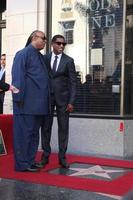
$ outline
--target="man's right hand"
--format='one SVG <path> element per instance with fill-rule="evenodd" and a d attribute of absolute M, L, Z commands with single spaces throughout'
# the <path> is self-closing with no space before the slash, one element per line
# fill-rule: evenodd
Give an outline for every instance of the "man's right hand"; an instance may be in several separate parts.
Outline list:
<path fill-rule="evenodd" d="M 19 93 L 19 89 L 12 85 L 10 85 L 10 89 L 9 90 L 16 94 Z"/>

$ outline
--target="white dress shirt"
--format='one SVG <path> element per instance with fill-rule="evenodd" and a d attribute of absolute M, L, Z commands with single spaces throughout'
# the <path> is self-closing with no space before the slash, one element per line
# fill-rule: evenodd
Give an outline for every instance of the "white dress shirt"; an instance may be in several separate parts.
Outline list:
<path fill-rule="evenodd" d="M 51 69 L 53 69 L 53 65 L 55 58 L 55 56 L 58 56 L 56 69 L 57 72 L 58 68 L 61 58 L 62 54 L 59 54 L 57 55 L 52 52 L 51 61 Z"/>
<path fill-rule="evenodd" d="M 3 75 L 5 71 L 5 68 L 3 67 L 1 67 L 0 72 L 0 80 L 1 80 Z"/>

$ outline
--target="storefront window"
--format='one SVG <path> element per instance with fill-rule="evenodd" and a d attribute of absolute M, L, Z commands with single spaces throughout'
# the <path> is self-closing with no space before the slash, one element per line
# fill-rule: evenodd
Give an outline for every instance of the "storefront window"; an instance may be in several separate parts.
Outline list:
<path fill-rule="evenodd" d="M 121 83 L 121 72 L 122 50 L 123 16 L 123 0 L 58 0 L 58 7 L 56 0 L 52 0 L 52 36 L 59 33 L 65 36 L 67 43 L 68 43 L 64 51 L 69 55 L 74 58 L 77 74 L 77 97 L 75 105 L 75 113 L 90 114 L 116 115 L 120 115 Z"/>
<path fill-rule="evenodd" d="M 125 87 L 124 98 L 124 114 L 132 115 L 133 113 L 133 4 L 132 0 L 128 0 L 127 3 L 126 20 L 126 29 L 125 46 L 125 84 L 124 89 Z"/>

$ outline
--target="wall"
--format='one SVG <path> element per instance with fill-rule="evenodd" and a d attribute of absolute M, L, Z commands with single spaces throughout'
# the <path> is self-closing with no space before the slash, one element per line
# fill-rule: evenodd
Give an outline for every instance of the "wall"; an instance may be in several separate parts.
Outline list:
<path fill-rule="evenodd" d="M 68 153 L 78 154 L 85 155 L 100 155 L 124 157 L 129 157 L 133 156 L 133 144 L 132 146 L 133 136 L 132 131 L 133 127 L 132 120 L 119 120 L 113 119 L 98 119 L 70 118 L 70 133 L 68 149 Z M 57 126 L 57 122 L 55 117 L 52 135 L 52 140 L 51 144 L 52 150 L 58 152 L 58 145 Z"/>
<path fill-rule="evenodd" d="M 37 29 L 44 31 L 44 28 L 46 31 L 46 1 L 44 0 L 24 0 L 20 2 L 21 1 L 13 0 L 7 0 L 7 10 L 6 14 L 7 14 L 6 18 L 7 22 L 6 34 L 7 44 L 7 53 L 6 51 L 7 57 L 6 78 L 9 83 L 11 82 L 11 69 L 14 56 L 16 52 L 24 47 L 27 39 L 32 31 L 36 30 Z M 8 92 L 6 94 L 4 106 L 4 113 L 12 113 L 12 101 L 11 94 L 12 93 Z"/>

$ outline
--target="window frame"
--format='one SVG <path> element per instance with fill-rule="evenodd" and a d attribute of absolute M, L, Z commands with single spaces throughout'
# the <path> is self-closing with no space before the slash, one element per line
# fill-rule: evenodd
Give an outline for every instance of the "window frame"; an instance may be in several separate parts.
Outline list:
<path fill-rule="evenodd" d="M 122 36 L 122 67 L 121 82 L 121 86 L 120 91 L 121 89 L 120 104 L 120 114 L 118 115 L 109 115 L 97 114 L 93 114 L 73 113 L 70 114 L 71 117 L 91 118 L 108 118 L 110 119 L 115 118 L 119 119 L 123 118 L 127 119 L 131 119 L 133 118 L 132 114 L 131 116 L 127 115 L 124 114 L 124 83 L 125 79 L 124 78 L 125 60 L 125 30 L 126 12 L 126 8 L 127 4 L 126 1 L 123 0 L 123 24 L 122 31 L 123 29 Z M 48 43 L 50 43 L 52 34 L 52 25 L 51 27 L 52 21 L 52 0 L 47 0 L 47 27 Z M 48 44 L 47 45 L 47 53 L 51 51 L 51 46 Z"/>

